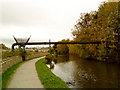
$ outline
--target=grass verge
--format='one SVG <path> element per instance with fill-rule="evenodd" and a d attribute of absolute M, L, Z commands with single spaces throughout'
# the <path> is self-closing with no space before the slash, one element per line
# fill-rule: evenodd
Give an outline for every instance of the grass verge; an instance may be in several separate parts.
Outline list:
<path fill-rule="evenodd" d="M 38 76 L 45 88 L 68 88 L 68 87 L 64 81 L 52 73 L 48 67 L 47 67 L 45 63 L 46 63 L 47 60 L 44 58 L 42 59 L 41 59 L 35 63 L 37 72 L 38 74 Z"/>
<path fill-rule="evenodd" d="M 10 77 L 15 71 L 23 62 L 24 61 L 22 61 L 18 63 L 9 68 L 9 69 L 2 74 L 2 88 L 5 88 L 7 84 Z"/>

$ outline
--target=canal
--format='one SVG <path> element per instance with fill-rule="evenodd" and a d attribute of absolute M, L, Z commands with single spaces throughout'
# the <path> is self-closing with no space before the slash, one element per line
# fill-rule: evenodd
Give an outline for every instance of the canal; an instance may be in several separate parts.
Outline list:
<path fill-rule="evenodd" d="M 71 55 L 67 56 L 58 56 L 56 60 L 53 62 L 51 63 L 54 63 L 54 67 L 51 70 L 52 72 L 66 82 L 67 85 L 71 88 L 117 88 L 118 86 L 118 84 L 120 80 L 120 74 L 119 76 L 120 71 L 118 70 L 120 70 L 120 66 L 119 66 L 116 64 L 112 64 L 108 63 L 110 64 L 103 62 L 99 62 L 91 60 L 84 60 L 79 58 L 79 57 Z"/>

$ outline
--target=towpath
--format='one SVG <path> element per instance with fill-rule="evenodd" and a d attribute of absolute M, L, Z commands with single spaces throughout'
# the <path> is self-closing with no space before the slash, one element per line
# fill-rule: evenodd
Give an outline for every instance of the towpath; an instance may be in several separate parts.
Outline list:
<path fill-rule="evenodd" d="M 8 88 L 44 88 L 39 79 L 37 73 L 35 66 L 35 63 L 40 59 L 44 57 L 42 57 L 40 58 L 34 59 L 26 62 L 21 65 L 16 71 L 12 77 L 7 87 Z"/>

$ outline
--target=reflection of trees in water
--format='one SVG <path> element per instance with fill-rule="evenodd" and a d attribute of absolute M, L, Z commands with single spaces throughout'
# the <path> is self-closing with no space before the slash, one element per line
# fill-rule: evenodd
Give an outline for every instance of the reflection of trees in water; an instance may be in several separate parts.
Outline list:
<path fill-rule="evenodd" d="M 118 88 L 120 88 L 120 65 L 119 63 L 117 67 L 118 73 Z"/>
<path fill-rule="evenodd" d="M 76 69 L 76 73 L 74 73 L 75 78 L 76 82 L 76 86 L 80 88 L 82 87 L 85 88 L 116 88 L 117 86 L 118 77 L 117 74 L 117 69 L 116 65 L 109 64 L 98 62 L 83 60 L 77 60 L 76 63 L 77 67 Z"/>
<path fill-rule="evenodd" d="M 47 63 L 45 63 L 50 65 L 50 69 L 54 69 L 54 64 L 61 63 L 69 61 L 69 55 L 59 55 L 55 56 L 57 55 L 48 54 L 45 58 L 47 59 Z"/>
<path fill-rule="evenodd" d="M 55 57 L 54 62 L 55 64 L 60 63 L 66 62 L 69 61 L 69 55 L 57 55 L 59 56 Z"/>

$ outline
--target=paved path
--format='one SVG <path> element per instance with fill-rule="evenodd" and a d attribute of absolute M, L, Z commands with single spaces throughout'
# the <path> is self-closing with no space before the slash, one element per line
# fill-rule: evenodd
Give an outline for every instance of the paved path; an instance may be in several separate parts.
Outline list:
<path fill-rule="evenodd" d="M 37 74 L 35 66 L 35 62 L 39 60 L 41 58 L 36 58 L 38 59 L 34 59 L 26 62 L 21 65 L 14 74 L 11 81 L 9 83 L 7 88 L 43 88 L 43 86 L 40 81 Z"/>

